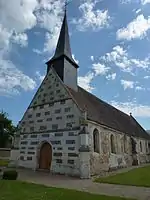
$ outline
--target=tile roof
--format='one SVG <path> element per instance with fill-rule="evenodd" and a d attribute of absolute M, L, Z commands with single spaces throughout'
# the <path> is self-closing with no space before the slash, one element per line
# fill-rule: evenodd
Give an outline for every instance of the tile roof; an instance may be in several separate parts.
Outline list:
<path fill-rule="evenodd" d="M 83 88 L 79 87 L 77 92 L 73 90 L 70 88 L 68 88 L 71 94 L 77 103 L 80 108 L 80 109 L 85 110 L 86 108 L 87 112 L 87 118 L 90 120 L 106 126 L 119 131 L 123 133 L 127 134 L 130 136 L 134 136 L 143 138 L 150 139 L 150 137 L 147 133 L 141 126 L 133 117 L 126 114 L 107 103 L 98 98 L 90 93 L 86 91 Z"/>

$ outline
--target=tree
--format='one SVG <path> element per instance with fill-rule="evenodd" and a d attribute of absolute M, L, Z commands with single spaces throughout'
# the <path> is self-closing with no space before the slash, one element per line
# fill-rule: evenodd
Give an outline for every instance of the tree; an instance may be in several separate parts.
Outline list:
<path fill-rule="evenodd" d="M 8 114 L 5 112 L 1 111 L 0 114 L 0 148 L 2 148 L 6 147 L 7 143 L 11 141 L 12 141 L 12 139 L 16 130 L 16 127 L 13 125 L 12 120 L 11 121 L 8 117 Z"/>

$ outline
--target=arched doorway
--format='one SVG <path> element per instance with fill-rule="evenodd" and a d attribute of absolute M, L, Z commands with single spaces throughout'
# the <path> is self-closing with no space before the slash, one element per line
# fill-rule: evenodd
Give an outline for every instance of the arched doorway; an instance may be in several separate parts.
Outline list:
<path fill-rule="evenodd" d="M 51 163 L 52 159 L 52 148 L 50 144 L 46 142 L 47 143 L 45 143 L 41 146 L 40 153 L 39 165 L 39 169 L 50 170 Z"/>

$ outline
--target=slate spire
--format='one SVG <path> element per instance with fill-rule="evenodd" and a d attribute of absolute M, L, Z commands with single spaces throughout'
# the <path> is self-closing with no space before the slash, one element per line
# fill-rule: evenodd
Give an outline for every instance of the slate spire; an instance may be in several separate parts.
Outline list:
<path fill-rule="evenodd" d="M 65 12 L 63 21 L 59 37 L 56 48 L 54 55 L 51 59 L 50 62 L 52 62 L 52 61 L 57 59 L 63 56 L 67 58 L 77 69 L 78 67 L 78 65 L 77 64 L 72 57 L 71 49 L 70 45 L 70 41 L 68 27 L 67 18 L 66 9 L 65 7 Z"/>

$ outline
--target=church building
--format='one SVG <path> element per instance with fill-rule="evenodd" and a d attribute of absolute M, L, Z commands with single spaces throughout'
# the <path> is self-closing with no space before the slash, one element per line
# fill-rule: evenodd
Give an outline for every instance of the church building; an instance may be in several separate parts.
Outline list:
<path fill-rule="evenodd" d="M 18 146 L 19 150 L 18 162 L 18 166 L 28 168 L 35 170 L 40 170 L 49 171 L 53 173 L 63 174 L 80 177 L 81 178 L 89 178 L 104 171 L 108 171 L 130 166 L 150 162 L 150 137 L 147 133 L 131 114 L 128 115 L 117 109 L 78 86 L 77 81 L 78 64 L 74 60 L 71 51 L 66 12 L 65 13 L 63 21 L 56 49 L 54 55 L 47 63 L 47 72 L 44 79 L 31 102 L 18 126 L 19 128 L 19 139 Z"/>

